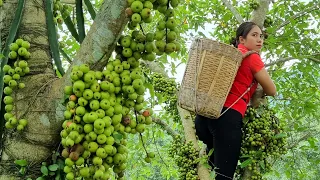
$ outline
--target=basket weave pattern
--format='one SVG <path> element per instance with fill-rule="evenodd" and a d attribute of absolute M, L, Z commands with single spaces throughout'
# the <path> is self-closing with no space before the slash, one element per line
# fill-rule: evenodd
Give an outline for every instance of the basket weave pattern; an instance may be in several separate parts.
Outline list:
<path fill-rule="evenodd" d="M 190 49 L 188 62 L 186 68 L 179 93 L 178 105 L 183 108 L 209 118 L 217 118 L 219 117 L 227 96 L 230 90 L 239 67 L 242 61 L 242 53 L 232 46 L 209 39 L 196 39 L 192 44 Z"/>

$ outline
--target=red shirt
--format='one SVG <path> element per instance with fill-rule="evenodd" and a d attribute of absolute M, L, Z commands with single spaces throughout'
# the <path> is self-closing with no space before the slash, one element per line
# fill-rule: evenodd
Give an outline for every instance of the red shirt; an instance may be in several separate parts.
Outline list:
<path fill-rule="evenodd" d="M 261 58 L 260 55 L 255 53 L 250 55 L 243 59 L 241 65 L 238 70 L 237 74 L 234 81 L 229 94 L 224 105 L 226 107 L 230 107 L 248 88 L 254 82 L 254 83 L 249 92 L 246 93 L 238 102 L 234 104 L 231 108 L 241 113 L 243 117 L 247 108 L 247 104 L 248 104 L 251 98 L 257 87 L 257 82 L 255 82 L 254 74 L 258 72 L 264 67 L 264 63 L 263 63 Z M 238 48 L 243 54 L 247 52 L 248 50 L 244 45 L 240 44 L 239 43 Z"/>

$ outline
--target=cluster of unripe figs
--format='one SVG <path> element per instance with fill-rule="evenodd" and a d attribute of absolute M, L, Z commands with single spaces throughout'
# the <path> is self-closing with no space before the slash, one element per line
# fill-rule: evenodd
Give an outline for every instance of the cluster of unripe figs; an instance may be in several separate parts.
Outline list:
<path fill-rule="evenodd" d="M 60 0 L 53 0 L 53 8 L 54 22 L 57 24 L 62 24 L 63 22 L 63 18 L 64 18 L 70 15 L 70 14 L 72 10 L 71 6 L 66 4 L 62 4 Z"/>
<path fill-rule="evenodd" d="M 151 61 L 156 60 L 156 55 L 169 54 L 180 50 L 180 45 L 177 41 L 178 35 L 176 31 L 177 24 L 174 18 L 174 13 L 173 9 L 180 3 L 176 0 L 128 0 L 129 8 L 125 11 L 130 18 L 128 28 L 131 30 L 130 35 L 122 35 L 117 43 L 115 50 L 116 54 L 115 59 L 110 59 L 103 71 L 94 71 L 90 69 L 89 65 L 83 64 L 77 66 L 73 66 L 70 76 L 73 85 L 64 87 L 64 92 L 69 97 L 65 103 L 66 109 L 64 113 L 64 121 L 62 125 L 63 129 L 60 134 L 63 147 L 61 154 L 65 159 L 65 167 L 66 179 L 73 179 L 77 177 L 81 177 L 85 179 L 108 179 L 112 177 L 123 180 L 128 152 L 126 139 L 129 134 L 143 133 L 147 125 L 153 123 L 151 115 L 153 114 L 152 108 L 146 108 L 147 104 L 144 99 L 145 87 L 145 77 L 143 71 L 140 67 L 140 59 Z M 156 32 L 145 33 L 142 28 L 138 29 L 138 25 L 153 22 L 152 13 L 152 9 L 156 9 L 165 15 L 163 20 L 158 23 Z M 152 152 L 146 152 L 145 161 L 149 163 L 156 155 Z"/>
<path fill-rule="evenodd" d="M 200 160 L 199 157 L 199 153 L 193 146 L 193 145 L 192 141 L 187 142 L 183 141 L 181 136 L 179 135 L 175 136 L 172 144 L 170 147 L 169 152 L 169 156 L 173 158 L 179 169 L 179 179 L 184 180 L 198 180 L 197 170 L 197 166 Z"/>
<path fill-rule="evenodd" d="M 65 157 L 65 171 L 67 179 L 72 179 L 80 176 L 87 179 L 109 179 L 114 171 L 120 180 L 123 176 L 123 172 L 126 167 L 127 152 L 126 141 L 127 134 L 143 133 L 146 125 L 152 124 L 152 109 L 148 108 L 144 108 L 144 94 L 145 90 L 144 83 L 144 78 L 139 67 L 130 66 L 128 62 L 117 59 L 109 62 L 104 71 L 92 71 L 86 63 L 79 66 L 73 66 L 71 76 L 72 86 L 65 86 L 65 92 L 69 97 L 66 105 L 67 109 L 64 113 L 65 119 L 61 133 L 63 147 L 62 156 Z M 155 156 L 153 153 L 149 153 L 145 160 L 148 161 Z"/>
<path fill-rule="evenodd" d="M 241 152 L 240 158 L 243 163 L 248 163 L 246 169 L 252 172 L 251 177 L 252 180 L 258 180 L 262 179 L 263 173 L 270 171 L 271 165 L 268 160 L 270 157 L 277 158 L 284 154 L 288 153 L 286 148 L 287 140 L 286 135 L 284 132 L 284 126 L 275 115 L 275 112 L 267 107 L 262 106 L 257 109 L 251 107 L 247 109 L 246 114 L 244 120 L 243 134 Z M 244 169 L 239 168 L 237 173 L 241 173 Z"/>
<path fill-rule="evenodd" d="M 30 72 L 27 61 L 26 60 L 30 58 L 30 52 L 28 51 L 30 47 L 30 43 L 20 38 L 15 41 L 9 45 L 10 51 L 8 57 L 9 59 L 8 64 L 4 65 L 3 70 L 5 74 L 3 78 L 4 84 L 5 86 L 3 90 L 5 96 L 3 100 L 5 104 L 5 109 L 6 113 L 4 115 L 4 119 L 6 120 L 5 127 L 8 129 L 12 129 L 16 128 L 18 131 L 22 131 L 26 127 L 28 123 L 26 119 L 21 118 L 17 118 L 15 114 L 17 110 L 14 101 L 15 99 L 13 95 L 19 89 L 23 89 L 26 85 L 21 81 L 21 77 L 25 76 L 26 74 Z"/>
<path fill-rule="evenodd" d="M 145 34 L 144 32 L 140 33 L 138 32 L 131 35 L 134 40 L 132 45 L 129 43 L 123 47 L 129 48 L 133 51 L 137 51 L 142 53 L 142 57 L 143 59 L 151 61 L 155 59 L 155 55 L 161 55 L 165 53 L 169 54 L 180 51 L 180 45 L 177 40 L 178 40 L 179 34 L 177 28 L 178 21 L 174 17 L 175 15 L 174 10 L 179 4 L 179 0 L 151 0 L 147 1 L 143 0 L 128 0 L 129 6 L 126 11 L 127 15 L 130 17 L 130 21 L 128 25 L 129 29 L 134 30 L 138 29 L 138 26 L 142 31 L 141 23 L 149 23 L 153 21 L 153 10 L 157 10 L 164 16 L 162 20 L 158 21 L 156 31 L 151 33 L 151 32 Z"/>

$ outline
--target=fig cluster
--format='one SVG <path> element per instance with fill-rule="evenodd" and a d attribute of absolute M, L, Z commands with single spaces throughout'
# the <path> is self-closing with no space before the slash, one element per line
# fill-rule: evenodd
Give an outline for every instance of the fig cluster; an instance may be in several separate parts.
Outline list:
<path fill-rule="evenodd" d="M 157 92 L 161 92 L 164 93 L 168 95 L 176 94 L 177 88 L 177 83 L 176 83 L 174 78 L 165 78 L 162 74 L 158 73 L 152 73 L 151 78 L 154 86 L 154 90 Z"/>
<path fill-rule="evenodd" d="M 179 34 L 177 30 L 177 21 L 175 18 L 174 8 L 179 5 L 179 0 L 151 0 L 147 1 L 141 0 L 128 0 L 129 6 L 126 12 L 130 19 L 128 26 L 130 30 L 136 30 L 139 26 L 141 30 L 141 23 L 149 23 L 153 21 L 154 9 L 161 13 L 163 17 L 158 23 L 155 32 L 150 32 L 146 34 L 142 34 L 146 37 L 142 38 L 139 38 L 146 47 L 146 52 L 149 53 L 153 52 L 157 55 L 161 55 L 165 53 L 170 54 L 174 52 L 180 51 L 180 45 L 177 41 Z M 134 35 L 131 37 L 135 37 Z"/>
<path fill-rule="evenodd" d="M 64 18 L 70 15 L 70 14 L 72 10 L 72 8 L 68 5 L 65 4 L 63 5 L 60 0 L 53 0 L 53 8 L 54 22 L 57 24 L 62 24 L 63 22 L 63 18 Z"/>
<path fill-rule="evenodd" d="M 268 161 L 268 158 L 277 158 L 282 155 L 287 153 L 286 145 L 287 143 L 286 135 L 284 132 L 284 126 L 279 121 L 276 116 L 274 112 L 266 107 L 261 107 L 258 109 L 248 108 L 244 119 L 243 136 L 242 140 L 241 155 L 240 155 L 242 163 L 248 163 L 247 167 L 246 165 L 247 170 L 251 171 L 252 173 L 251 179 L 256 180 L 262 179 L 262 174 L 267 172 L 271 170 L 271 165 Z M 243 169 L 239 168 L 238 172 L 243 173 Z"/>
<path fill-rule="evenodd" d="M 25 84 L 21 81 L 21 77 L 25 76 L 26 74 L 30 72 L 27 61 L 26 60 L 30 58 L 30 52 L 28 51 L 30 47 L 30 43 L 22 39 L 17 39 L 15 42 L 10 44 L 9 49 L 10 47 L 10 52 L 8 55 L 9 60 L 7 65 L 4 65 L 3 70 L 5 74 L 3 78 L 4 84 L 5 86 L 3 91 L 5 95 L 3 99 L 5 105 L 5 109 L 6 113 L 4 114 L 4 118 L 6 121 L 5 126 L 7 129 L 11 129 L 15 128 L 19 131 L 22 131 L 26 127 L 28 123 L 26 119 L 19 119 L 16 117 L 14 112 L 16 111 L 14 104 L 14 91 L 24 88 Z"/>
<path fill-rule="evenodd" d="M 175 162 L 179 169 L 179 179 L 184 180 L 196 180 L 198 179 L 197 170 L 197 165 L 199 162 L 199 152 L 193 147 L 193 143 L 190 141 L 186 143 L 186 142 L 182 141 L 182 140 L 181 136 L 176 136 L 174 139 L 172 144 L 169 150 L 169 156 L 173 158 Z"/>
<path fill-rule="evenodd" d="M 266 16 L 266 18 L 264 22 L 264 26 L 265 28 L 270 27 L 272 26 L 274 22 L 273 21 L 272 17 L 268 16 Z"/>
<path fill-rule="evenodd" d="M 79 66 L 73 66 L 70 77 L 72 81 L 72 86 L 65 86 L 65 93 L 70 97 L 66 105 L 67 109 L 64 113 L 65 120 L 63 124 L 63 130 L 61 131 L 62 143 L 64 148 L 61 155 L 66 158 L 65 160 L 66 168 L 65 166 L 66 179 L 73 179 L 76 177 L 82 177 L 86 179 L 109 179 L 115 172 L 118 179 L 122 179 L 124 170 L 125 170 L 128 150 L 126 147 L 126 141 L 127 133 L 143 133 L 147 125 L 152 123 L 152 109 L 144 108 L 144 95 L 145 91 L 144 82 L 144 77 L 137 63 L 132 65 L 127 61 L 117 59 L 108 62 L 104 71 L 92 71 L 86 63 Z"/>
<path fill-rule="evenodd" d="M 150 77 L 153 86 L 156 93 L 160 93 L 162 95 L 160 96 L 164 98 L 165 105 L 164 108 L 168 114 L 169 113 L 173 118 L 174 122 L 179 122 L 180 120 L 180 118 L 177 107 L 177 91 L 179 87 L 178 85 L 173 78 L 167 78 L 162 75 L 163 74 L 157 73 L 152 73 Z"/>
<path fill-rule="evenodd" d="M 255 0 L 250 0 L 249 3 L 249 7 L 254 10 L 255 10 L 260 6 L 259 2 L 258 2 Z"/>

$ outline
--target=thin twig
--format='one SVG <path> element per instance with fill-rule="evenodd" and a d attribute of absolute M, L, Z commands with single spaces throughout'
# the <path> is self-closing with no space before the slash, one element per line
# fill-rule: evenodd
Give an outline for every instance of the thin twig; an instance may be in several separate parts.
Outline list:
<path fill-rule="evenodd" d="M 310 7 L 311 8 L 306 9 L 303 11 L 296 14 L 292 16 L 290 16 L 290 19 L 285 21 L 278 26 L 275 31 L 276 31 L 285 26 L 289 24 L 293 20 L 303 16 L 310 12 L 314 10 L 319 9 L 318 5 L 319 6 L 318 2 L 317 4 L 316 2 L 315 5 Z"/>
<path fill-rule="evenodd" d="M 139 136 L 141 140 L 142 144 L 147 156 L 148 156 L 148 153 L 145 146 L 142 135 L 143 134 L 139 133 Z M 136 122 L 138 123 L 137 115 L 137 111 L 134 111 L 136 118 Z"/>
<path fill-rule="evenodd" d="M 143 28 L 141 24 L 140 23 L 140 28 L 144 36 L 145 35 L 146 35 Z"/>

